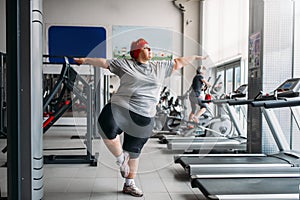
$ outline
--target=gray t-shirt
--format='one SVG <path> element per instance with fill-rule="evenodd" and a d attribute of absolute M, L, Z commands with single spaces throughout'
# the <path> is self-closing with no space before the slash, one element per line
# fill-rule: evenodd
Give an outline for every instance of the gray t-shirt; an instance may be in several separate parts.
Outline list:
<path fill-rule="evenodd" d="M 137 62 L 133 60 L 123 59 L 110 59 L 106 61 L 108 62 L 110 71 L 120 77 L 120 85 L 116 93 L 111 97 L 111 103 L 119 105 L 145 117 L 153 117 L 156 112 L 156 105 L 159 99 L 159 93 L 165 79 L 171 75 L 174 65 L 174 61 L 150 61 L 146 64 L 142 64 Z"/>

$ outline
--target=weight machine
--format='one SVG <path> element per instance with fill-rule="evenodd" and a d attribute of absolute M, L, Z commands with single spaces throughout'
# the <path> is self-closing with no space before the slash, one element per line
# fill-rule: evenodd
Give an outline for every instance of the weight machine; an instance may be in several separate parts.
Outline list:
<path fill-rule="evenodd" d="M 97 166 L 98 153 L 92 156 L 92 134 L 94 130 L 93 119 L 93 102 L 92 104 L 93 91 L 92 86 L 85 81 L 71 66 L 67 58 L 65 56 L 65 62 L 62 67 L 60 75 L 55 85 L 50 93 L 45 96 L 43 103 L 43 111 L 47 114 L 46 118 L 43 123 L 43 132 L 46 133 L 50 127 L 54 125 L 57 120 L 68 110 L 72 107 L 77 100 L 81 102 L 86 105 L 87 115 L 87 131 L 85 139 L 86 151 L 86 155 L 44 155 L 44 164 L 75 164 L 86 163 L 92 166 Z M 73 92 L 74 98 L 72 99 L 64 99 L 64 96 L 67 91 Z M 55 97 L 58 95 L 56 99 Z"/>

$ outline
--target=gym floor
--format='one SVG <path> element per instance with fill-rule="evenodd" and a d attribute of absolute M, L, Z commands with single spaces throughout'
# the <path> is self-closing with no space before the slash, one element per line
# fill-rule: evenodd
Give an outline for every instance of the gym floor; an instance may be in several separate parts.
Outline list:
<path fill-rule="evenodd" d="M 124 181 L 120 174 L 114 158 L 108 151 L 101 140 L 93 139 L 93 154 L 99 151 L 99 158 L 97 167 L 93 167 L 86 164 L 48 164 L 44 165 L 44 200 L 51 200 L 121 200 L 125 199 L 172 200 L 202 200 L 206 199 L 199 190 L 191 187 L 189 178 L 179 164 L 174 164 L 173 155 L 178 154 L 183 152 L 174 152 L 167 149 L 165 144 L 159 144 L 158 138 L 151 138 L 146 145 L 141 156 L 140 161 L 139 172 L 135 180 L 137 186 L 143 190 L 144 196 L 139 198 L 126 195 L 121 192 Z M 44 144 L 45 154 L 65 154 L 69 155 L 76 154 L 85 154 L 86 150 L 58 151 L 52 149 L 57 148 L 73 148 L 84 147 L 84 141 L 80 139 L 70 139 L 71 136 L 78 136 L 82 138 L 86 132 L 83 128 L 65 127 L 52 127 L 44 136 Z M 0 180 L 2 196 L 7 196 L 6 191 L 7 178 L 6 175 L 6 168 L 0 167 Z M 2 166 L 6 161 L 6 154 L 0 153 L 0 165 Z M 0 147 L 1 149 L 6 145 L 6 140 L 0 140 Z"/>

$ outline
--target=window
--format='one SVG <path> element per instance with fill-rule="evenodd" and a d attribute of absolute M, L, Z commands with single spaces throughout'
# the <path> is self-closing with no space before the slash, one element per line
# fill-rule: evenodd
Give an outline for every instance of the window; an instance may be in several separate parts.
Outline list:
<path fill-rule="evenodd" d="M 233 78 L 234 73 L 232 72 L 234 72 L 233 68 L 227 68 L 229 69 L 225 69 L 226 74 L 225 78 L 226 78 L 225 84 L 225 88 L 226 94 L 227 94 L 233 91 L 234 90 L 233 87 L 234 83 L 233 85 L 234 76 Z"/>
<path fill-rule="evenodd" d="M 215 89 L 213 90 L 215 90 L 220 94 L 224 94 L 225 90 L 224 84 L 225 82 L 224 70 L 219 70 L 221 71 L 217 71 L 217 77 L 219 77 L 218 81 L 217 82 L 215 88 L 216 86 L 217 90 Z"/>
<path fill-rule="evenodd" d="M 235 83 L 234 87 L 235 89 L 239 87 L 242 83 L 241 82 L 241 67 L 239 66 L 234 68 L 235 70 L 235 77 L 234 75 L 235 79 Z"/>
<path fill-rule="evenodd" d="M 217 78 L 220 74 L 221 76 L 222 77 L 218 80 L 222 81 L 222 83 L 224 83 L 223 93 L 225 93 L 227 94 L 235 90 L 242 84 L 241 81 L 241 70 L 240 61 L 235 61 L 235 62 L 222 65 L 218 67 L 217 68 L 217 73 L 216 71 Z"/>

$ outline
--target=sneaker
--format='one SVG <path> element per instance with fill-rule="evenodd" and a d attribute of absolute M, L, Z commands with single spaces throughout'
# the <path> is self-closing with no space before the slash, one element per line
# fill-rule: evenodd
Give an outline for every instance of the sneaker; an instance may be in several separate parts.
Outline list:
<path fill-rule="evenodd" d="M 123 192 L 125 194 L 129 194 L 136 197 L 142 197 L 143 195 L 142 189 L 141 191 L 135 184 L 132 184 L 128 186 L 125 183 L 123 189 L 122 193 Z"/>
<path fill-rule="evenodd" d="M 120 172 L 123 178 L 126 178 L 129 174 L 130 173 L 130 169 L 128 163 L 128 162 L 130 158 L 128 153 L 126 152 L 124 152 L 124 158 L 125 156 L 124 161 L 123 163 L 118 163 L 117 161 L 117 163 L 120 167 Z"/>

